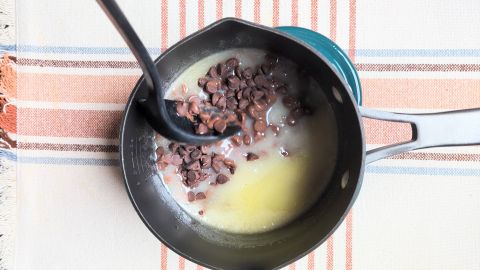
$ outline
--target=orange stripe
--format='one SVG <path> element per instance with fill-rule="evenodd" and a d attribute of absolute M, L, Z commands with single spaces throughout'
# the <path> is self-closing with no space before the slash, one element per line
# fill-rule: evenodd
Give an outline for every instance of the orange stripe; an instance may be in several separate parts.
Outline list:
<path fill-rule="evenodd" d="M 313 31 L 317 31 L 318 29 L 318 0 L 311 0 L 311 28 Z"/>
<path fill-rule="evenodd" d="M 298 26 L 298 0 L 292 0 L 291 5 L 291 24 L 294 26 Z"/>
<path fill-rule="evenodd" d="M 204 0 L 198 0 L 198 27 L 199 29 L 203 28 L 205 24 L 204 23 L 205 20 L 204 15 Z"/>
<path fill-rule="evenodd" d="M 162 50 L 168 48 L 168 0 L 162 0 L 161 3 L 161 14 L 160 18 L 161 22 L 161 46 Z"/>
<path fill-rule="evenodd" d="M 330 40 L 331 38 L 334 42 L 336 39 L 336 29 L 337 11 L 337 4 L 336 0 L 330 0 Z"/>
<path fill-rule="evenodd" d="M 412 134 L 410 124 L 406 123 L 398 123 L 388 122 L 377 120 L 368 119 L 364 118 L 363 123 L 365 130 L 366 142 L 369 144 L 390 144 L 407 141 L 411 139 Z"/>
<path fill-rule="evenodd" d="M 308 270 L 314 270 L 315 268 L 315 252 L 312 252 L 308 254 L 307 260 L 307 264 Z"/>
<path fill-rule="evenodd" d="M 183 39 L 186 35 L 186 4 L 185 0 L 179 0 L 179 7 L 180 19 L 180 38 Z"/>
<path fill-rule="evenodd" d="M 349 9 L 350 13 L 349 28 L 349 48 L 348 55 L 352 62 L 355 62 L 355 56 L 356 36 L 356 0 L 350 0 L 350 4 Z"/>
<path fill-rule="evenodd" d="M 240 18 L 242 17 L 242 0 L 235 0 L 235 17 Z"/>
<path fill-rule="evenodd" d="M 345 269 L 348 270 L 352 270 L 352 240 L 353 216 L 352 218 L 353 213 L 353 209 L 351 209 L 346 218 L 346 252 L 345 257 L 346 255 L 346 264 Z"/>
<path fill-rule="evenodd" d="M 179 263 L 178 269 L 180 270 L 184 270 L 185 268 L 185 258 L 181 256 L 179 256 L 179 260 L 178 265 Z"/>
<path fill-rule="evenodd" d="M 71 110 L 32 109 L 26 108 L 22 108 L 18 110 L 18 121 L 17 123 L 19 135 L 40 136 L 71 137 L 118 138 L 119 126 L 123 112 L 99 111 Z"/>
<path fill-rule="evenodd" d="M 327 245 L 326 262 L 326 266 L 327 270 L 333 270 L 333 258 L 334 254 L 333 245 L 333 235 L 329 237 L 327 241 Z"/>
<path fill-rule="evenodd" d="M 166 246 L 162 244 L 161 245 L 160 251 L 161 259 L 161 270 L 167 270 L 168 268 L 167 258 L 168 254 L 168 250 Z"/>
<path fill-rule="evenodd" d="M 50 74 L 18 73 L 18 99 L 25 100 L 60 102 L 95 103 L 126 103 L 129 96 L 140 76 L 129 76 L 119 75 L 115 76 L 109 75 L 102 76 L 92 75 L 80 75 Z"/>
<path fill-rule="evenodd" d="M 279 9 L 280 7 L 279 0 L 273 0 L 273 26 L 275 27 L 279 25 Z"/>
<path fill-rule="evenodd" d="M 480 80 L 472 79 L 410 79 L 397 78 L 393 79 L 362 79 L 361 81 L 363 90 L 364 106 L 369 107 L 415 108 L 434 109 L 450 109 L 473 108 L 480 107 Z"/>
<path fill-rule="evenodd" d="M 254 22 L 256 23 L 260 23 L 260 0 L 254 0 Z"/>
<path fill-rule="evenodd" d="M 223 0 L 216 0 L 216 19 L 218 20 L 222 18 L 223 16 Z"/>

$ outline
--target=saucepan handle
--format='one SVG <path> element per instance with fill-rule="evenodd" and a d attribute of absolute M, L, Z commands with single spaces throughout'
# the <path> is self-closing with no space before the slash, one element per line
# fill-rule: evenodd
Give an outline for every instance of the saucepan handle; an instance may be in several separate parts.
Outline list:
<path fill-rule="evenodd" d="M 394 155 L 418 149 L 434 147 L 447 146 L 475 145 L 480 144 L 480 109 L 469 109 L 435 113 L 419 114 L 407 114 L 382 111 L 360 107 L 360 112 L 363 117 L 367 118 L 398 122 L 410 123 L 412 128 L 412 140 L 392 145 L 388 145 L 367 151 L 366 156 L 366 164 Z"/>

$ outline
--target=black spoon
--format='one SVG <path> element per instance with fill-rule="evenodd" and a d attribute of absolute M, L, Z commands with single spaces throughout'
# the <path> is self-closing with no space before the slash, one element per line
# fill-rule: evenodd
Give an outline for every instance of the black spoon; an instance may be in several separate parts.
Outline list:
<path fill-rule="evenodd" d="M 206 144 L 221 140 L 233 135 L 240 131 L 240 127 L 235 125 L 227 127 L 223 133 L 215 134 L 199 135 L 195 133 L 194 125 L 187 118 L 178 116 L 176 109 L 176 102 L 171 100 L 164 100 L 164 92 L 160 85 L 160 78 L 154 63 L 145 47 L 123 13 L 115 0 L 96 0 L 121 35 L 136 58 L 143 72 L 146 83 L 149 89 L 149 94 L 147 98 L 138 100 L 137 101 L 148 122 L 158 133 L 167 138 L 178 142 L 194 144 Z"/>

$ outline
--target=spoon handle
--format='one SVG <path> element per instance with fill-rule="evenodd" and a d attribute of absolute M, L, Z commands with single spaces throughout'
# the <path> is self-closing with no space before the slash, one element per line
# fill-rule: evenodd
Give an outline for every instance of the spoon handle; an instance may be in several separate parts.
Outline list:
<path fill-rule="evenodd" d="M 150 91 L 161 90 L 160 85 L 160 79 L 154 63 L 147 50 L 118 5 L 115 0 L 96 0 L 111 21 L 126 43 L 139 63 L 144 75 L 148 87 Z"/>

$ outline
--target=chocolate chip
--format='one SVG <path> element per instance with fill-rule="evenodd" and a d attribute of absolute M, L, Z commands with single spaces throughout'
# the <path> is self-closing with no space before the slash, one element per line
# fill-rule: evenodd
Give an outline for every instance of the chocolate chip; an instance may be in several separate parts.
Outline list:
<path fill-rule="evenodd" d="M 232 113 L 230 114 L 228 114 L 225 120 L 227 123 L 236 122 L 238 119 L 236 115 L 237 114 Z"/>
<path fill-rule="evenodd" d="M 250 145 L 251 143 L 251 138 L 250 136 L 246 134 L 247 135 L 244 135 L 243 139 L 243 143 L 246 145 Z"/>
<path fill-rule="evenodd" d="M 192 145 L 185 145 L 184 147 L 187 152 L 190 153 L 194 151 L 195 149 L 196 151 L 196 146 Z"/>
<path fill-rule="evenodd" d="M 278 136 L 279 132 L 280 132 L 280 128 L 277 126 L 273 124 L 269 124 L 269 127 L 272 131 L 274 135 L 274 136 Z"/>
<path fill-rule="evenodd" d="M 165 151 L 163 147 L 161 146 L 159 146 L 156 150 L 157 160 L 158 160 L 164 155 Z"/>
<path fill-rule="evenodd" d="M 258 111 L 254 104 L 252 104 L 247 107 L 247 111 L 250 117 L 257 120 L 264 120 L 266 117 L 266 112 L 264 111 Z"/>
<path fill-rule="evenodd" d="M 227 175 L 222 174 L 218 174 L 216 181 L 216 183 L 220 184 L 224 184 L 229 181 L 229 177 L 225 176 Z"/>
<path fill-rule="evenodd" d="M 267 92 L 266 97 L 265 99 L 269 106 L 271 106 L 276 102 L 277 98 L 276 94 L 272 94 L 268 93 Z"/>
<path fill-rule="evenodd" d="M 195 194 L 193 192 L 189 191 L 187 194 L 187 197 L 189 202 L 193 202 L 195 199 Z"/>
<path fill-rule="evenodd" d="M 296 124 L 296 120 L 290 112 L 286 118 L 286 121 L 289 126 L 295 126 Z"/>
<path fill-rule="evenodd" d="M 182 164 L 183 163 L 183 159 L 179 156 L 181 155 L 176 154 L 174 155 L 172 155 L 171 162 L 170 164 L 176 166 L 178 166 Z"/>
<path fill-rule="evenodd" d="M 199 117 L 202 122 L 202 123 L 206 124 L 210 118 L 210 114 L 206 112 L 200 112 L 199 115 Z"/>
<path fill-rule="evenodd" d="M 253 103 L 254 107 L 256 111 L 265 111 L 268 107 L 268 103 L 266 101 L 259 99 L 261 100 L 254 100 Z"/>
<path fill-rule="evenodd" d="M 247 87 L 248 87 L 247 83 L 245 79 L 242 79 L 240 82 L 239 88 L 242 89 L 246 88 Z"/>
<path fill-rule="evenodd" d="M 209 81 L 205 84 L 204 90 L 208 93 L 213 94 L 217 92 L 220 88 L 221 85 L 219 80 L 214 79 Z"/>
<path fill-rule="evenodd" d="M 235 110 L 237 108 L 238 102 L 235 98 L 236 97 L 229 97 L 231 98 L 227 98 L 226 103 L 226 108 L 228 108 L 230 110 Z"/>
<path fill-rule="evenodd" d="M 235 170 L 236 166 L 235 162 L 231 159 L 226 158 L 225 160 L 224 158 L 224 164 L 227 168 L 231 169 L 232 168 L 234 168 Z"/>
<path fill-rule="evenodd" d="M 253 127 L 256 132 L 263 132 L 267 129 L 267 125 L 265 121 L 261 120 L 258 120 L 254 122 L 254 126 Z"/>
<path fill-rule="evenodd" d="M 247 86 L 251 87 L 255 87 L 256 85 L 256 84 L 253 79 L 247 79 L 246 84 L 247 82 Z"/>
<path fill-rule="evenodd" d="M 221 63 L 220 62 L 217 66 L 217 72 L 221 77 L 225 77 L 225 76 L 227 72 L 227 66 L 225 64 Z"/>
<path fill-rule="evenodd" d="M 223 110 L 221 111 L 225 110 L 226 106 L 226 97 L 222 95 L 219 99 L 216 105 L 215 106 L 221 110 Z"/>
<path fill-rule="evenodd" d="M 289 152 L 282 148 L 281 147 L 280 154 L 285 157 L 289 156 Z"/>
<path fill-rule="evenodd" d="M 240 83 L 240 79 L 236 76 L 230 76 L 227 78 L 228 86 L 231 89 L 239 89 Z"/>
<path fill-rule="evenodd" d="M 266 77 L 263 75 L 257 75 L 256 77 L 255 75 L 254 81 L 257 86 L 264 86 L 267 82 Z"/>
<path fill-rule="evenodd" d="M 201 168 L 200 162 L 197 160 L 195 161 L 193 161 L 188 164 L 185 168 L 188 170 L 200 170 Z"/>
<path fill-rule="evenodd" d="M 212 161 L 211 166 L 213 170 L 217 173 L 219 173 L 221 169 L 222 164 L 223 162 L 221 161 L 212 159 Z"/>
<path fill-rule="evenodd" d="M 257 142 L 261 140 L 265 137 L 265 133 L 261 132 L 255 132 L 254 137 L 254 141 Z"/>
<path fill-rule="evenodd" d="M 214 123 L 214 128 L 217 132 L 222 133 L 224 132 L 226 128 L 226 124 L 225 120 L 221 119 L 220 119 Z"/>
<path fill-rule="evenodd" d="M 188 98 L 188 102 L 192 103 L 196 103 L 197 105 L 201 103 L 201 101 L 200 97 L 196 95 L 193 95 Z"/>
<path fill-rule="evenodd" d="M 179 147 L 180 146 L 176 143 L 172 143 L 174 142 L 170 143 L 168 147 L 169 149 L 172 153 L 176 153 Z"/>
<path fill-rule="evenodd" d="M 240 79 L 242 76 L 243 71 L 242 68 L 240 66 L 237 66 L 235 69 L 235 75 L 239 77 Z"/>
<path fill-rule="evenodd" d="M 199 213 L 198 214 L 201 216 L 205 213 L 203 212 L 205 211 L 201 210 L 197 212 Z"/>
<path fill-rule="evenodd" d="M 207 126 L 209 129 L 213 129 L 215 122 L 221 119 L 220 116 L 217 115 L 212 117 L 208 120 Z"/>
<path fill-rule="evenodd" d="M 225 93 L 226 98 L 235 97 L 235 91 L 231 89 L 228 89 Z"/>
<path fill-rule="evenodd" d="M 232 143 L 236 146 L 241 146 L 242 144 L 242 137 L 238 135 L 235 135 L 231 137 L 231 139 Z"/>
<path fill-rule="evenodd" d="M 248 87 L 244 89 L 242 93 L 242 97 L 245 99 L 250 99 L 251 94 L 252 90 L 252 88 L 250 87 Z"/>
<path fill-rule="evenodd" d="M 204 77 L 202 77 L 198 79 L 198 86 L 202 88 L 203 88 L 208 81 L 208 79 Z"/>
<path fill-rule="evenodd" d="M 209 130 L 207 126 L 203 123 L 199 123 L 196 127 L 195 132 L 196 134 L 203 135 L 207 134 Z"/>
<path fill-rule="evenodd" d="M 216 67 L 213 66 L 209 69 L 208 74 L 209 76 L 213 78 L 220 78 L 219 73 L 218 75 Z"/>
<path fill-rule="evenodd" d="M 201 192 L 200 192 L 196 194 L 195 197 L 196 200 L 201 200 L 206 199 L 206 197 L 205 193 Z"/>
<path fill-rule="evenodd" d="M 201 145 L 199 148 L 199 149 L 202 153 L 203 154 L 207 154 L 209 149 L 210 148 L 206 145 Z"/>
<path fill-rule="evenodd" d="M 196 180 L 196 171 L 191 170 L 187 172 L 187 181 L 192 182 Z"/>
<path fill-rule="evenodd" d="M 246 157 L 247 161 L 251 161 L 259 159 L 259 156 L 253 153 L 249 152 Z"/>
<path fill-rule="evenodd" d="M 212 100 L 211 98 L 212 104 L 214 106 L 216 106 L 219 100 L 219 99 L 224 95 L 218 92 L 216 94 L 215 92 L 212 96 Z"/>
<path fill-rule="evenodd" d="M 211 160 L 211 156 L 205 155 L 203 155 L 200 159 L 201 164 L 201 168 L 204 169 L 210 168 L 212 159 Z"/>
<path fill-rule="evenodd" d="M 242 110 L 243 110 L 249 105 L 249 101 L 246 99 L 241 99 L 239 102 L 238 108 Z"/>
<path fill-rule="evenodd" d="M 235 68 L 236 67 L 239 65 L 239 60 L 236 58 L 231 58 L 227 60 L 225 64 L 226 64 L 227 67 Z"/>
<path fill-rule="evenodd" d="M 255 90 L 254 90 L 251 95 L 251 99 L 254 100 L 258 100 L 264 96 L 264 92 L 263 91 Z"/>
<path fill-rule="evenodd" d="M 190 103 L 189 109 L 189 113 L 192 114 L 197 115 L 195 114 L 199 114 L 200 110 L 198 104 L 195 102 L 191 102 L 193 103 Z"/>
<path fill-rule="evenodd" d="M 177 101 L 179 102 L 176 102 L 176 111 L 179 116 L 183 117 L 187 115 L 188 113 L 188 104 L 184 102 L 181 101 Z"/>
<path fill-rule="evenodd" d="M 188 153 L 183 146 L 179 146 L 178 148 L 178 152 L 182 158 L 186 155 L 188 155 Z"/>
<path fill-rule="evenodd" d="M 243 70 L 242 76 L 246 79 L 247 79 L 247 80 L 252 78 L 253 72 L 251 69 L 252 68 L 247 68 Z"/>
<path fill-rule="evenodd" d="M 201 158 L 202 154 L 202 152 L 200 150 L 196 149 L 190 153 L 190 158 L 191 156 L 192 160 L 197 160 Z"/>

